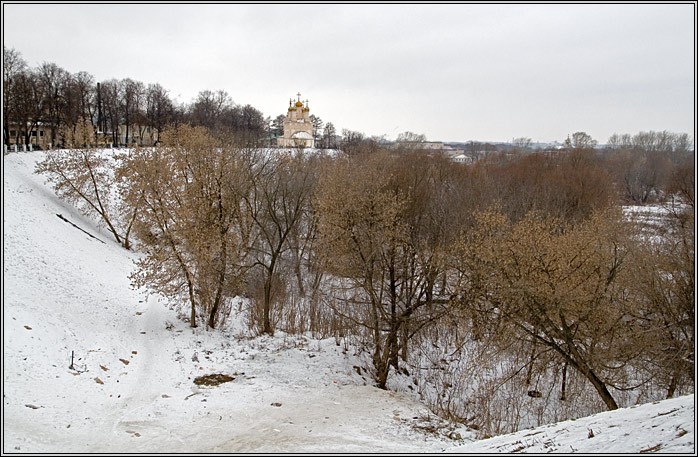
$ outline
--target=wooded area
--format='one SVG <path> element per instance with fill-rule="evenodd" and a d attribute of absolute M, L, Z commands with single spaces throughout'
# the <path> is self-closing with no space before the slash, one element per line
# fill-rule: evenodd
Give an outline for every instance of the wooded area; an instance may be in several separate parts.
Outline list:
<path fill-rule="evenodd" d="M 569 148 L 555 152 L 518 151 L 496 154 L 470 165 L 458 164 L 440 155 L 405 147 L 384 148 L 366 141 L 330 153 L 314 150 L 249 147 L 245 136 L 221 135 L 205 128 L 183 125 L 162 131 L 160 146 L 121 151 L 73 150 L 49 151 L 37 167 L 54 185 L 58 193 L 102 219 L 117 242 L 143 253 L 132 276 L 134 285 L 160 292 L 185 311 L 191 326 L 220 327 L 229 317 L 233 297 L 247 297 L 247 324 L 256 334 L 303 333 L 335 338 L 370 354 L 375 385 L 387 389 L 395 376 L 408 376 L 436 411 L 492 434 L 514 429 L 523 422 L 573 416 L 692 391 L 694 380 L 694 234 L 693 153 L 672 145 L 670 150 Z M 640 223 L 622 212 L 622 203 L 644 200 L 627 188 L 634 182 L 661 213 L 661 223 Z M 633 165 L 653 162 L 652 169 Z"/>

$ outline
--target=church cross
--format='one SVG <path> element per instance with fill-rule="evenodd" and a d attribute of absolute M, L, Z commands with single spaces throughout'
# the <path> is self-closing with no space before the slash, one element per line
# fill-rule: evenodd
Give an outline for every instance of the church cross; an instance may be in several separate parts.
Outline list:
<path fill-rule="evenodd" d="M 301 97 L 300 91 L 298 94 L 297 92 L 298 100 L 299 102 L 300 100 L 300 95 Z"/>

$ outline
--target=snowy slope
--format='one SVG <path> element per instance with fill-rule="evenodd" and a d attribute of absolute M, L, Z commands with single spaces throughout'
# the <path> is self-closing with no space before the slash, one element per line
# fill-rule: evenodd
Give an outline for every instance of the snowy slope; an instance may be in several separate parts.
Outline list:
<path fill-rule="evenodd" d="M 572 421 L 567 421 L 476 442 L 452 449 L 446 452 L 491 453 L 511 453 L 515 452 L 534 453 L 583 453 L 588 454 L 607 453 L 611 454 L 656 452 L 663 453 L 686 453 L 695 454 L 694 436 L 695 432 L 694 395 L 646 404 L 611 412 L 605 412 Z"/>
<path fill-rule="evenodd" d="M 42 152 L 3 156 L 3 453 L 172 452 L 453 452 L 638 452 L 649 449 L 661 452 L 694 452 L 694 416 L 693 395 L 476 442 L 468 431 L 445 426 L 424 405 L 403 394 L 372 388 L 357 355 L 333 339 L 319 340 L 305 336 L 245 337 L 242 326 L 233 323 L 225 333 L 189 329 L 163 301 L 130 288 L 128 277 L 135 257 L 112 241 L 109 234 L 59 200 L 32 169 Z M 195 376 L 222 372 L 235 378 L 214 388 L 194 385 Z M 56 216 L 57 213 L 99 239 L 93 238 Z M 588 439 L 588 428 L 596 435 Z"/>

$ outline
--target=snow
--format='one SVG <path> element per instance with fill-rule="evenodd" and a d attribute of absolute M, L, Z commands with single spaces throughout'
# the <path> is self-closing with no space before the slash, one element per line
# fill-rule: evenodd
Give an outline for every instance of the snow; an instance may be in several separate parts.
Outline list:
<path fill-rule="evenodd" d="M 487 453 L 510 453 L 514 452 L 537 453 L 578 453 L 593 454 L 604 453 L 615 454 L 656 452 L 665 453 L 695 453 L 694 436 L 695 432 L 694 395 L 681 397 L 598 414 L 572 421 L 567 421 L 479 441 L 446 452 Z"/>
<path fill-rule="evenodd" d="M 120 248 L 106 231 L 60 200 L 33 169 L 43 152 L 4 155 L 3 164 L 3 453 L 98 453 L 253 452 L 432 453 L 444 451 L 461 453 L 520 452 L 638 452 L 649 449 L 661 452 L 694 452 L 694 395 L 598 415 L 477 442 L 472 431 L 446 426 L 423 404 L 408 395 L 374 388 L 364 369 L 365 358 L 342 340 L 313 338 L 309 335 L 249 336 L 240 318 L 232 316 L 223 331 L 191 330 L 160 297 L 131 288 L 128 276 L 138 255 Z M 196 386 L 195 377 L 215 373 L 226 373 L 235 379 L 214 387 Z M 59 218 L 57 213 L 96 237 L 92 237 Z M 237 302 L 235 312 L 244 312 L 244 302 Z"/>

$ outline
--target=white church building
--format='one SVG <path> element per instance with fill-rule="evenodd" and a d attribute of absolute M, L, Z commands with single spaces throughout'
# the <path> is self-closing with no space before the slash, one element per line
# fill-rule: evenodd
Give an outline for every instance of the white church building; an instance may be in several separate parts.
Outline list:
<path fill-rule="evenodd" d="M 302 102 L 300 98 L 301 93 L 297 93 L 298 98 L 295 103 L 290 98 L 287 115 L 283 122 L 283 136 L 276 139 L 278 147 L 302 147 L 315 148 L 313 125 L 309 117 L 308 101 Z"/>

